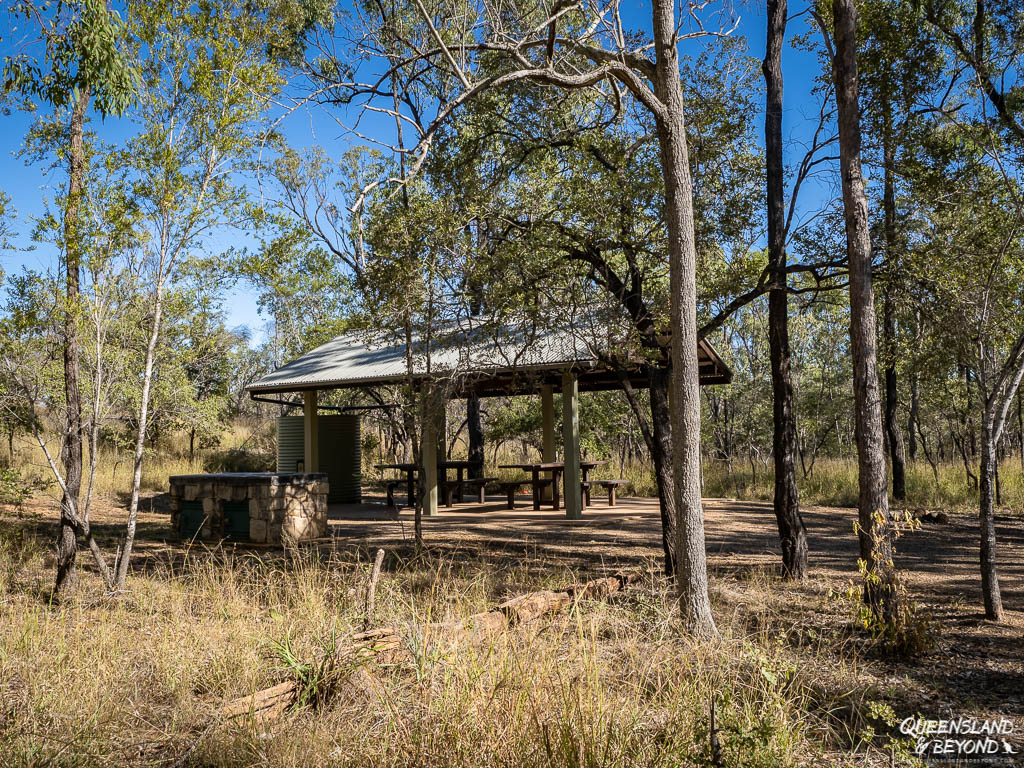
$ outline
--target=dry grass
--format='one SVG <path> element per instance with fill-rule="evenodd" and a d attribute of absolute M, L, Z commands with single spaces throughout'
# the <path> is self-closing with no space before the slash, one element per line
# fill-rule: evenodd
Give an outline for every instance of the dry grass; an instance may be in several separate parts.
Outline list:
<path fill-rule="evenodd" d="M 367 552 L 356 548 L 253 553 L 165 548 L 149 555 L 125 596 L 102 597 L 97 579 L 85 569 L 79 599 L 60 605 L 47 604 L 53 561 L 46 544 L 9 519 L 0 524 L 0 765 L 167 765 L 199 741 L 189 764 L 285 766 L 382 765 L 708 766 L 710 698 L 716 699 L 726 766 L 888 764 L 887 738 L 870 739 L 869 727 L 887 730 L 876 710 L 886 696 L 853 642 L 823 579 L 785 590 L 768 569 L 744 569 L 716 578 L 713 597 L 722 639 L 693 643 L 678 630 L 672 594 L 656 575 L 612 602 L 586 602 L 571 612 L 456 651 L 423 641 L 420 628 L 427 622 L 458 619 L 526 590 L 564 585 L 574 574 L 524 561 L 495 568 L 442 556 L 390 550 L 377 595 L 377 622 L 403 626 L 409 654 L 397 664 L 366 664 L 361 686 L 340 686 L 319 708 L 296 711 L 272 727 L 216 722 L 215 714 L 223 702 L 285 679 L 273 644 L 286 642 L 298 658 L 312 661 L 362 626 L 362 590 L 370 564 Z"/>
<path fill-rule="evenodd" d="M 190 459 L 187 435 L 179 432 L 164 436 L 156 447 L 148 446 L 144 456 L 141 488 L 143 493 L 162 493 L 167 491 L 167 477 L 174 475 L 204 472 L 209 451 L 197 450 Z M 127 498 L 132 486 L 132 448 L 101 443 L 98 453 L 94 487 L 98 499 L 117 500 Z M 10 465 L 27 481 L 37 483 L 48 489 L 51 496 L 58 497 L 57 487 L 42 451 L 36 442 L 28 436 L 20 436 L 16 439 L 13 459 L 4 454 L 0 459 L 0 465 Z M 218 450 L 226 450 L 243 446 L 251 447 L 267 430 L 268 422 L 250 424 L 236 422 L 226 426 L 220 435 Z M 88 482 L 90 458 L 86 445 L 83 458 L 84 466 L 83 492 Z"/>
<path fill-rule="evenodd" d="M 937 472 L 925 461 L 906 464 L 907 506 L 914 508 L 960 508 L 975 507 L 978 502 L 977 490 L 970 487 L 962 463 L 945 463 L 937 465 Z M 734 498 L 748 500 L 771 500 L 774 492 L 774 474 L 769 465 L 757 461 L 755 471 L 748 462 L 738 459 L 730 463 L 719 460 L 704 459 L 704 492 L 706 496 Z M 819 459 L 805 477 L 798 469 L 798 484 L 802 503 L 827 506 L 856 507 L 858 495 L 857 467 L 854 459 Z M 1000 467 L 1001 500 L 1007 507 L 1024 509 L 1024 471 L 1018 458 L 1010 457 Z M 972 466 L 972 471 L 977 473 L 977 466 Z"/>
<path fill-rule="evenodd" d="M 890 765 L 890 747 L 897 764 L 914 764 L 891 738 L 894 713 L 926 711 L 941 697 L 943 711 L 987 713 L 967 694 L 932 688 L 922 673 L 873 658 L 863 637 L 850 628 L 851 607 L 834 596 L 847 582 L 821 570 L 800 586 L 779 582 L 773 568 L 734 557 L 716 569 L 712 596 L 721 639 L 695 643 L 679 631 L 671 590 L 655 575 L 610 602 L 582 602 L 574 610 L 456 651 L 423 640 L 422 626 L 487 609 L 506 596 L 594 577 L 578 567 L 525 556 L 519 561 L 489 559 L 485 543 L 473 558 L 438 549 L 416 554 L 406 545 L 391 546 L 379 587 L 375 623 L 400 625 L 409 651 L 399 663 L 363 665 L 356 685 L 327 685 L 322 705 L 292 712 L 274 726 L 216 720 L 221 704 L 290 677 L 276 649 L 284 643 L 299 660 L 312 662 L 363 626 L 363 587 L 370 567 L 370 550 L 356 546 L 291 551 L 185 548 L 152 540 L 143 545 L 128 594 L 105 597 L 84 556 L 79 597 L 60 605 L 51 605 L 53 506 L 40 499 L 23 512 L 0 507 L 0 766 L 171 765 L 193 747 L 187 764 L 197 766 L 709 766 L 709 705 L 716 700 L 725 766 Z M 162 492 L 167 475 L 201 470 L 201 465 L 168 455 L 150 461 L 145 487 Z M 116 500 L 126 490 L 126 470 L 102 461 L 100 494 Z M 121 520 L 123 508 L 106 505 L 111 523 Z M 164 517 L 147 513 L 144 522 L 162 529 Z M 944 651 L 953 659 L 960 646 L 948 642 Z M 598 476 L 618 476 L 619 468 L 608 466 Z M 834 481 L 842 486 L 844 469 L 837 464 Z"/>

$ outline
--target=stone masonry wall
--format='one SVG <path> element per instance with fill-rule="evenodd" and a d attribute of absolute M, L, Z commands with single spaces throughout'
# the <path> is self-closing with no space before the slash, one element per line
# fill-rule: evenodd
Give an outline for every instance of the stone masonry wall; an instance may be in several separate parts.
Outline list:
<path fill-rule="evenodd" d="M 327 536 L 327 494 L 329 489 L 326 473 L 226 473 L 222 474 L 173 476 L 170 480 L 171 530 L 180 535 L 182 501 L 202 501 L 204 519 L 199 539 L 217 541 L 228 534 L 223 502 L 248 502 L 249 516 L 249 540 L 253 542 L 279 544 L 285 541 L 299 541 Z"/>

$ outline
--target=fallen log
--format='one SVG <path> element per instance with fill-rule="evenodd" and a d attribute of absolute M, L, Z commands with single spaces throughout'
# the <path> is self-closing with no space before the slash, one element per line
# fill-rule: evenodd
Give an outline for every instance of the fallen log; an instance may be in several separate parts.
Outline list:
<path fill-rule="evenodd" d="M 603 599 L 620 591 L 643 578 L 647 571 L 631 571 L 589 581 L 560 590 L 547 590 L 529 593 L 506 600 L 491 610 L 474 614 L 459 622 L 427 624 L 424 628 L 424 633 L 448 635 L 453 640 L 499 632 L 518 625 L 534 621 L 545 615 L 558 612 L 582 599 Z M 223 718 L 230 719 L 247 716 L 253 718 L 258 725 L 279 719 L 298 699 L 299 689 L 295 682 L 288 681 L 234 700 L 223 706 L 220 712 Z M 345 659 L 375 658 L 381 654 L 399 652 L 402 646 L 400 626 L 388 626 L 351 635 L 349 645 L 337 652 Z"/>
<path fill-rule="evenodd" d="M 288 681 L 260 691 L 250 696 L 234 700 L 223 707 L 220 714 L 227 718 L 233 718 L 249 714 L 263 714 L 270 710 L 280 707 L 282 711 L 294 701 L 296 688 L 295 683 Z"/>

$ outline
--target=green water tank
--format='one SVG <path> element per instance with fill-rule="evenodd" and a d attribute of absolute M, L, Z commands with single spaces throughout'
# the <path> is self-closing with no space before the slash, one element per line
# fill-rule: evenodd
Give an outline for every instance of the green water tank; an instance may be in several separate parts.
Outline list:
<path fill-rule="evenodd" d="M 318 416 L 319 448 L 319 471 L 328 474 L 329 490 L 328 503 L 357 504 L 361 502 L 361 432 L 359 415 L 333 414 Z M 304 420 L 302 416 L 285 416 L 277 418 L 278 453 L 278 472 L 295 472 L 300 463 L 304 463 Z"/>
<path fill-rule="evenodd" d="M 302 416 L 282 416 L 277 418 L 277 472 L 282 473 L 296 472 L 299 466 L 304 460 L 304 420 Z"/>

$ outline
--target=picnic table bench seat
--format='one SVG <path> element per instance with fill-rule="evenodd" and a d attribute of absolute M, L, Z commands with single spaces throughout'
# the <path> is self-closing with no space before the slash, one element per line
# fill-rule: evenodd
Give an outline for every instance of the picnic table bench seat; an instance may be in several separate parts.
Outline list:
<path fill-rule="evenodd" d="M 533 486 L 533 480 L 526 478 L 521 479 L 504 481 L 497 481 L 495 484 L 497 489 L 507 497 L 507 509 L 514 509 L 515 495 L 522 486 L 527 485 Z M 542 489 L 552 484 L 551 478 L 539 478 L 536 483 L 538 489 Z"/>
<path fill-rule="evenodd" d="M 387 496 L 387 506 L 393 508 L 395 507 L 395 489 L 399 487 L 404 487 L 408 482 L 404 479 L 392 479 L 386 481 L 385 484 Z"/>
<path fill-rule="evenodd" d="M 606 479 L 602 480 L 589 480 L 581 482 L 581 494 L 583 497 L 585 505 L 591 505 L 591 491 L 594 486 L 601 486 L 608 492 L 608 506 L 612 507 L 616 505 L 616 492 L 619 487 L 626 484 L 628 481 L 624 479 Z"/>
<path fill-rule="evenodd" d="M 478 503 L 483 504 L 485 501 L 485 490 L 487 485 L 496 482 L 497 478 L 490 477 L 484 477 L 480 478 L 471 478 L 458 481 L 449 481 L 444 483 L 444 490 L 445 506 L 452 506 L 453 489 L 458 489 L 460 503 L 463 490 L 467 486 L 476 490 Z"/>
<path fill-rule="evenodd" d="M 616 492 L 619 487 L 624 485 L 629 481 L 619 478 L 621 479 L 611 479 L 595 481 L 598 484 L 604 488 L 608 494 L 608 506 L 615 506 L 616 502 Z"/>
<path fill-rule="evenodd" d="M 580 482 L 581 492 L 581 500 L 584 508 L 587 506 L 591 505 L 591 490 L 596 481 L 584 480 Z"/>

